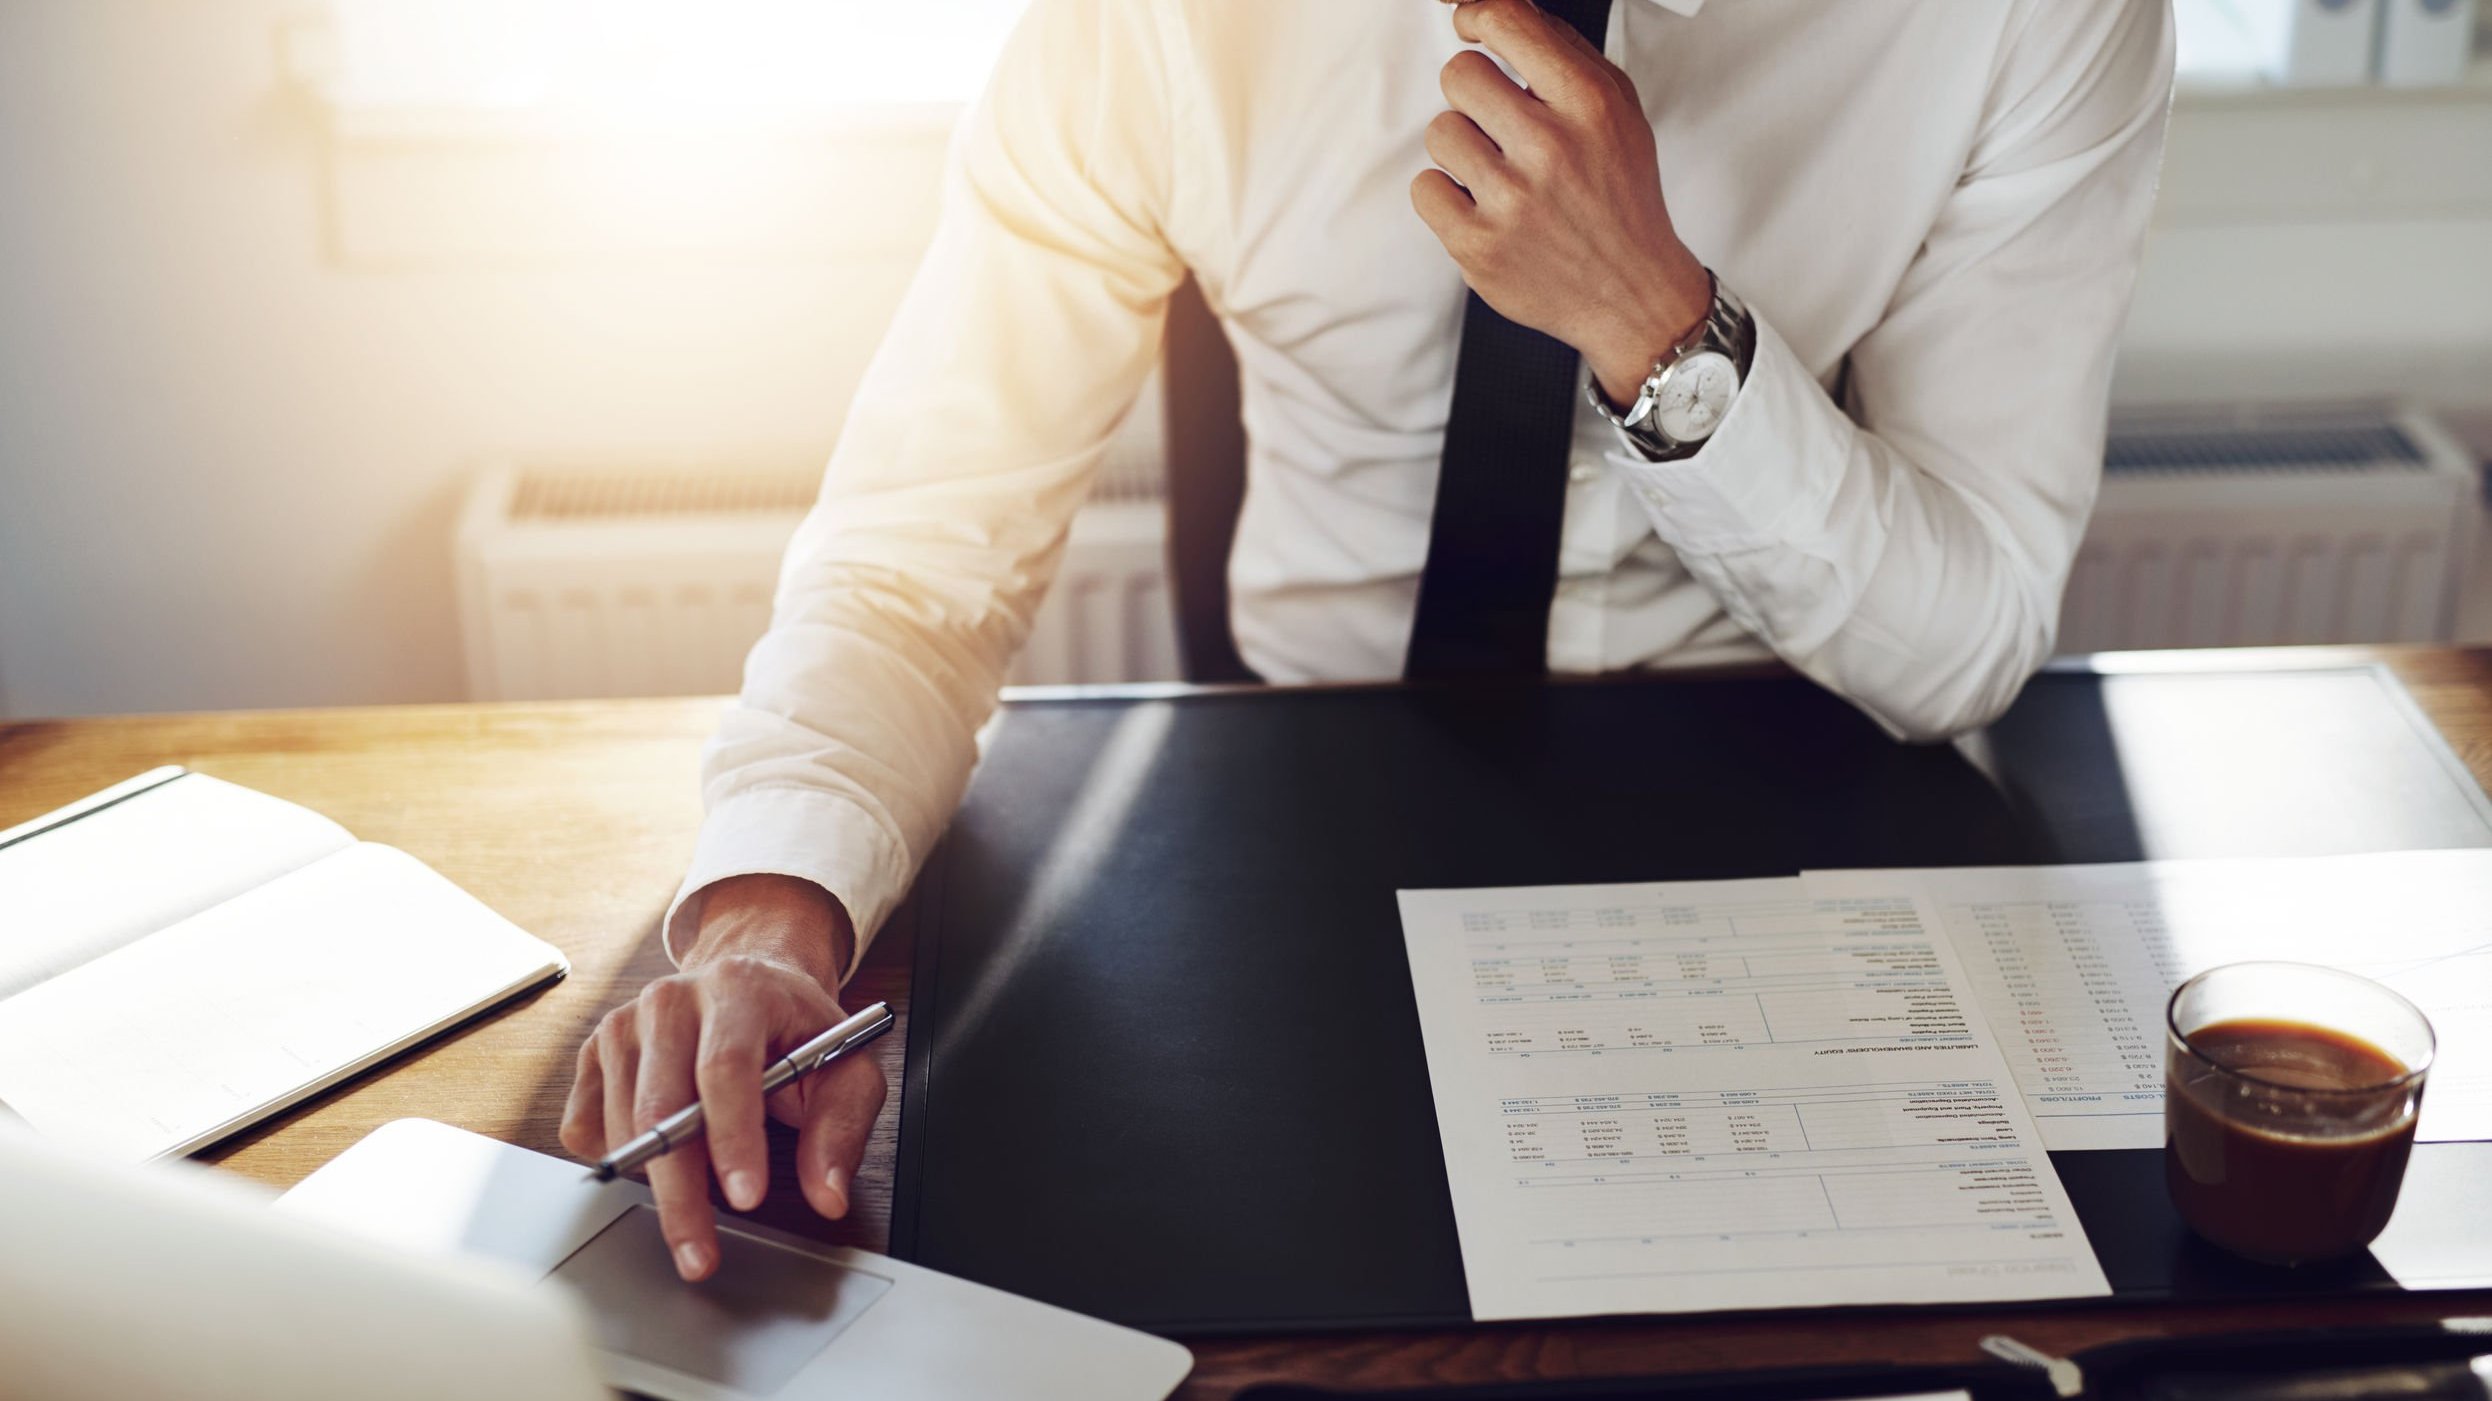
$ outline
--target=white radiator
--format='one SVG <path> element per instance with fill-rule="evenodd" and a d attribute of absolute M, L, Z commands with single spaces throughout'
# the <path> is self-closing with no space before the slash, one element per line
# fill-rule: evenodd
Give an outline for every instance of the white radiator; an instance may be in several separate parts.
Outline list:
<path fill-rule="evenodd" d="M 2477 468 L 2452 438 L 2425 415 L 2405 411 L 2171 412 L 2122 419 L 2110 438 L 2101 502 L 2068 584 L 2059 638 L 2061 652 L 2243 645 L 2446 641 L 2453 635 L 2458 589 L 2470 570 L 2480 515 Z"/>
<path fill-rule="evenodd" d="M 727 693 L 740 687 L 743 658 L 767 626 L 781 555 L 816 491 L 820 473 L 706 467 L 584 470 L 503 467 L 486 472 L 471 490 L 456 536 L 456 571 L 470 694 L 488 700 Z M 1010 679 L 1016 684 L 1092 684 L 1175 679 L 1180 667 L 1163 560 L 1164 525 L 1155 483 L 1113 465 L 1073 527 L 1063 567 Z"/>
<path fill-rule="evenodd" d="M 2162 647 L 2448 640 L 2477 535 L 2476 472 L 2465 453 L 2427 417 L 2374 414 L 2168 414 L 2124 422 L 2112 436 L 2100 507 L 2067 589 L 2060 639 L 2062 652 Z M 473 490 L 459 530 L 457 570 L 471 693 L 481 699 L 724 693 L 738 688 L 743 657 L 766 626 L 781 553 L 814 493 L 819 472 L 693 469 L 573 471 L 505 468 L 488 473 Z M 1017 684 L 1099 684 L 1176 679 L 1180 666 L 1164 563 L 1164 506 L 1148 460 L 1130 453 L 1112 464 L 1073 528 L 1063 568 L 1010 679 Z"/>

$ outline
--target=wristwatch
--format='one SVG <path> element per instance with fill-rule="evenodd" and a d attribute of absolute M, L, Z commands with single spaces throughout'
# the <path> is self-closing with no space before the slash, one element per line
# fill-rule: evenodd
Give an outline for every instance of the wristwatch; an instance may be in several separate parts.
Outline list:
<path fill-rule="evenodd" d="M 1688 337 L 1657 360 L 1635 400 L 1623 414 L 1612 408 L 1596 378 L 1587 378 L 1587 396 L 1602 416 L 1620 429 L 1641 455 L 1653 463 L 1684 459 L 1698 453 L 1730 411 L 1752 364 L 1756 325 L 1745 304 L 1708 270 L 1712 294 L 1709 314 Z"/>

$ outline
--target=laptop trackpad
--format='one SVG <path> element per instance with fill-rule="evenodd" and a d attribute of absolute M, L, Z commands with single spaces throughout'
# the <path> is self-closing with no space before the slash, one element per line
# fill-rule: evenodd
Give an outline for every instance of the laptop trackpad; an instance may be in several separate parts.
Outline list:
<path fill-rule="evenodd" d="M 654 1208 L 635 1205 L 556 1267 L 552 1274 L 579 1293 L 594 1323 L 600 1347 L 755 1397 L 774 1394 L 890 1289 L 893 1281 L 736 1231 L 723 1222 L 719 1231 L 721 1263 L 709 1280 L 697 1285 L 682 1284 L 672 1265 Z"/>

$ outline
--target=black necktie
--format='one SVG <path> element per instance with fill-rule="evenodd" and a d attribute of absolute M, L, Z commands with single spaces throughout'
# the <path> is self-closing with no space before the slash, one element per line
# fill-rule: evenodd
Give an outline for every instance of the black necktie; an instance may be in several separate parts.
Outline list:
<path fill-rule="evenodd" d="M 1429 544 L 1405 672 L 1412 680 L 1491 675 L 1540 675 L 1546 668 L 1548 614 L 1555 592 L 1579 364 L 1576 351 L 1547 336 L 1509 321 L 1472 293 L 1467 300 Z M 1604 43 L 1611 0 L 1540 0 L 1542 10 L 1569 23 L 1599 48 Z"/>

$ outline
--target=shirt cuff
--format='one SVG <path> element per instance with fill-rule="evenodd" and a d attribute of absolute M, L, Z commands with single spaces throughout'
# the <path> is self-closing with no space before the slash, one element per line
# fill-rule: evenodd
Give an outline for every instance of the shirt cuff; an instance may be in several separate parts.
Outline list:
<path fill-rule="evenodd" d="M 1622 438 L 1608 456 L 1634 489 L 1663 540 L 1678 550 L 1707 555 L 1726 554 L 1785 542 L 1784 522 L 1821 512 L 1839 487 L 1857 429 L 1762 316 L 1756 318 L 1757 342 L 1749 373 L 1721 426 L 1693 457 L 1654 464 Z"/>
<path fill-rule="evenodd" d="M 851 976 L 871 941 L 908 887 L 911 866 L 898 839 L 868 809 L 845 797 L 804 788 L 774 787 L 737 791 L 712 806 L 703 823 L 691 867 L 662 924 L 662 944 L 676 966 L 698 927 L 704 894 L 717 882 L 740 875 L 773 874 L 812 881 L 842 903 L 856 935 L 849 965 L 839 973 L 843 983 Z"/>

